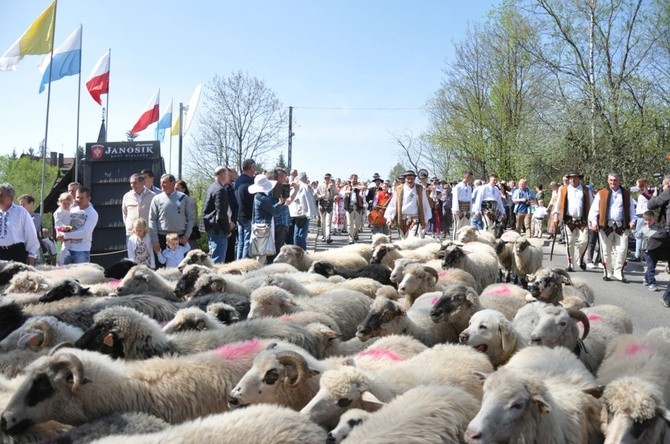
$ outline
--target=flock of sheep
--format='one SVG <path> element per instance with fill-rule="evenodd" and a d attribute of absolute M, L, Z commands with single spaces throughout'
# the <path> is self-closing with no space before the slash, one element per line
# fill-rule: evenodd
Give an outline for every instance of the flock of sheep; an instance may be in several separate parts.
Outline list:
<path fill-rule="evenodd" d="M 618 306 L 598 304 L 591 287 L 560 270 L 542 268 L 542 250 L 512 231 L 498 239 L 470 227 L 462 229 L 456 242 L 414 238 L 393 242 L 384 235 L 374 235 L 371 244 L 356 244 L 311 255 L 295 246 L 284 246 L 272 264 L 261 267 L 252 259 L 215 266 L 203 251 L 191 250 L 178 269 L 154 271 L 125 260 L 105 270 L 93 264 L 36 268 L 13 262 L 0 262 L 0 425 L 0 442 L 117 443 L 456 443 L 670 443 L 670 330 L 656 329 L 643 336 L 634 335 L 630 316 Z"/>

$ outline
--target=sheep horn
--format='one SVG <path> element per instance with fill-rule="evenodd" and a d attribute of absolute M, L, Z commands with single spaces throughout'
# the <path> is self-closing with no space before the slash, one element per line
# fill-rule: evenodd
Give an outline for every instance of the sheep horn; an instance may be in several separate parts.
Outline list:
<path fill-rule="evenodd" d="M 590 323 L 587 315 L 583 311 L 576 309 L 572 308 L 567 310 L 567 312 L 571 318 L 581 321 L 584 327 L 583 335 L 582 336 L 582 340 L 586 338 L 589 332 L 590 328 Z"/>
<path fill-rule="evenodd" d="M 288 385 L 291 387 L 297 387 L 300 383 L 310 372 L 306 361 L 303 356 L 296 352 L 287 350 L 277 352 L 276 357 L 278 361 L 281 365 L 292 365 L 296 370 L 298 374 L 294 382 Z"/>
<path fill-rule="evenodd" d="M 84 368 L 82 362 L 74 355 L 70 353 L 62 353 L 55 358 L 51 365 L 53 371 L 58 373 L 64 368 L 70 371 L 72 375 L 72 391 L 77 391 L 81 385 L 85 382 L 84 373 Z"/>
<path fill-rule="evenodd" d="M 42 320 L 35 322 L 32 326 L 32 328 L 38 330 L 43 335 L 42 347 L 46 346 L 48 347 L 52 342 L 53 338 L 51 326 L 47 323 Z"/>
<path fill-rule="evenodd" d="M 561 268 L 555 268 L 551 271 L 563 277 L 567 280 L 566 284 L 568 285 L 572 285 L 571 277 L 570 276 L 567 271 Z"/>
<path fill-rule="evenodd" d="M 435 284 L 439 280 L 439 276 L 437 271 L 433 268 L 429 266 L 424 266 L 423 268 L 427 273 L 432 275 L 435 279 Z"/>
<path fill-rule="evenodd" d="M 53 355 L 57 351 L 62 348 L 76 348 L 76 347 L 73 343 L 66 341 L 65 341 L 58 344 L 51 348 L 49 352 L 49 356 Z"/>

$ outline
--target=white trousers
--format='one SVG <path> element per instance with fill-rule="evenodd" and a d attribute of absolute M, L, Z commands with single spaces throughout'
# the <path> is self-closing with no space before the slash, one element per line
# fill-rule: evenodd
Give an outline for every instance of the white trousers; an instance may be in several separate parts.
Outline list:
<path fill-rule="evenodd" d="M 352 242 L 355 236 L 357 236 L 359 231 L 361 228 L 361 213 L 355 210 L 350 212 L 346 212 L 347 229 L 349 238 Z"/>
<path fill-rule="evenodd" d="M 564 225 L 568 265 L 572 265 L 576 269 L 579 265 L 586 251 L 588 244 L 588 227 L 582 230 L 575 228 L 574 230 L 570 230 L 567 225 Z"/>
<path fill-rule="evenodd" d="M 467 213 L 461 213 L 462 217 L 460 218 L 457 217 L 456 214 L 453 214 L 454 225 L 453 228 L 452 237 L 455 241 L 457 237 L 457 233 L 459 229 L 466 226 L 470 226 L 470 221 L 469 214 Z"/>
<path fill-rule="evenodd" d="M 323 235 L 328 240 L 331 236 L 332 216 L 332 212 L 320 212 L 321 223 L 321 227 Z"/>
<path fill-rule="evenodd" d="M 614 230 L 607 236 L 603 229 L 599 229 L 599 237 L 601 253 L 601 257 L 604 263 L 604 268 L 605 276 L 619 280 L 623 279 L 623 269 L 628 249 L 628 230 L 625 230 L 623 234 L 619 236 Z"/>

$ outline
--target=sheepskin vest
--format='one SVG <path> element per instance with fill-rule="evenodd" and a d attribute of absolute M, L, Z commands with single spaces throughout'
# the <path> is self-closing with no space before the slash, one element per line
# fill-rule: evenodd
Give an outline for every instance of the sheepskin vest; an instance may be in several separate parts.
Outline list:
<path fill-rule="evenodd" d="M 564 222 L 568 221 L 567 220 L 568 203 L 567 200 L 567 186 L 560 186 L 558 192 L 558 199 L 557 199 L 560 204 L 562 211 L 561 217 Z M 582 219 L 586 219 L 588 215 L 590 207 L 591 202 L 590 193 L 587 187 L 582 185 L 583 196 L 582 213 Z"/>
<path fill-rule="evenodd" d="M 598 191 L 598 195 L 600 196 L 599 209 L 599 216 L 598 223 L 600 227 L 606 227 L 609 216 L 610 205 L 609 204 L 612 192 L 609 187 Z M 621 187 L 624 219 L 623 222 L 623 226 L 627 227 L 630 222 L 630 193 L 625 188 Z"/>
<path fill-rule="evenodd" d="M 395 188 L 396 196 L 396 223 L 403 233 L 406 232 L 406 227 L 402 212 L 404 185 L 400 185 Z M 416 189 L 417 193 L 416 195 L 418 199 L 417 202 L 419 223 L 423 228 L 425 225 L 425 220 L 423 206 L 423 199 L 419 196 L 424 192 L 423 187 L 419 184 L 415 184 Z"/>

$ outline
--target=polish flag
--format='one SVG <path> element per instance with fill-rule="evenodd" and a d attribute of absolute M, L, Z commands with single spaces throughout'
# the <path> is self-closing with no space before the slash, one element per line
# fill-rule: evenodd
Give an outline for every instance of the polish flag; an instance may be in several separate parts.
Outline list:
<path fill-rule="evenodd" d="M 99 104 L 102 105 L 100 95 L 109 93 L 110 62 L 110 51 L 109 51 L 100 58 L 94 67 L 89 80 L 86 82 L 86 86 L 93 99 Z"/>
<path fill-rule="evenodd" d="M 143 113 L 135 124 L 131 130 L 131 134 L 136 134 L 142 131 L 147 128 L 150 124 L 159 121 L 159 96 L 160 90 L 159 88 L 149 101 Z"/>

